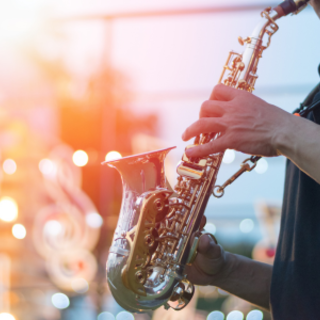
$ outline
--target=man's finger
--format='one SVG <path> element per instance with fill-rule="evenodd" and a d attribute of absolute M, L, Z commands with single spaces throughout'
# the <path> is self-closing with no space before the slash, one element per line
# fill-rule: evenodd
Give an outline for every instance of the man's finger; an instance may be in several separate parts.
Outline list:
<path fill-rule="evenodd" d="M 233 99 L 238 95 L 241 94 L 239 90 L 233 88 L 222 84 L 219 84 L 214 87 L 210 97 L 210 100 L 229 101 Z"/>
<path fill-rule="evenodd" d="M 222 101 L 206 100 L 202 105 L 200 111 L 200 118 L 205 117 L 219 117 L 223 116 L 226 112 L 226 102 Z"/>
<path fill-rule="evenodd" d="M 183 133 L 182 138 L 185 142 L 186 141 L 200 134 L 205 133 L 217 132 L 221 132 L 225 131 L 226 125 L 223 123 L 222 118 L 200 118 L 200 119 L 187 128 L 185 132 Z"/>
<path fill-rule="evenodd" d="M 214 241 L 211 237 L 207 235 L 204 235 L 200 237 L 200 238 L 197 251 L 198 251 L 198 253 L 203 255 L 211 259 L 216 259 L 220 257 L 221 255 L 221 247 L 217 244 Z"/>
<path fill-rule="evenodd" d="M 200 226 L 200 230 L 203 229 L 206 224 L 207 220 L 206 216 L 203 216 L 201 220 Z"/>
<path fill-rule="evenodd" d="M 186 154 L 188 158 L 201 157 L 207 156 L 207 155 L 211 154 L 225 151 L 229 146 L 227 145 L 225 137 L 221 137 L 217 139 L 208 143 L 207 143 L 190 148 L 186 149 Z"/>

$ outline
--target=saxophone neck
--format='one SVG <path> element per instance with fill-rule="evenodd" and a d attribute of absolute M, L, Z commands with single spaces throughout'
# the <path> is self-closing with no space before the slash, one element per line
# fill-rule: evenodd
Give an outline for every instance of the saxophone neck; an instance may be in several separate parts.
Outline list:
<path fill-rule="evenodd" d="M 265 9 L 261 14 L 263 18 L 256 27 L 253 32 L 251 36 L 252 38 L 256 38 L 262 40 L 263 37 L 266 31 L 267 27 L 274 25 L 276 20 L 291 13 L 293 14 L 297 14 L 303 10 L 308 4 L 310 0 L 286 0 L 271 10 L 271 7 Z"/>
<path fill-rule="evenodd" d="M 275 28 L 277 30 L 278 28 L 275 22 L 277 20 L 281 17 L 277 10 L 269 8 L 266 8 L 261 14 L 262 18 L 256 26 L 251 35 L 251 39 L 255 39 L 261 41 L 261 43 L 268 27 L 270 26 Z"/>
<path fill-rule="evenodd" d="M 262 56 L 263 51 L 269 47 L 272 36 L 279 28 L 276 22 L 278 19 L 291 13 L 297 14 L 308 5 L 309 0 L 287 0 L 272 9 L 271 7 L 265 9 L 261 14 L 262 19 L 259 22 L 254 29 L 250 37 L 243 39 L 239 36 L 239 41 L 241 45 L 245 45 L 245 49 L 243 53 L 239 54 L 235 52 L 230 52 L 229 56 L 220 78 L 219 83 L 224 83 L 225 85 L 250 92 L 254 90 L 256 79 L 258 78 L 257 71 L 259 61 Z M 227 70 L 231 72 L 226 74 Z"/>
<path fill-rule="evenodd" d="M 278 19 L 291 13 L 297 14 L 303 10 L 308 4 L 309 0 L 286 0 L 274 8 L 266 8 L 261 14 L 262 18 L 253 31 L 250 37 L 244 40 L 239 39 L 240 43 L 244 44 L 246 41 L 246 47 L 242 57 L 242 67 L 240 64 L 239 76 L 236 88 L 243 89 L 252 92 L 254 89 L 255 82 L 258 77 L 256 73 L 259 60 L 262 56 L 262 52 L 269 47 L 272 35 L 278 30 L 278 25 L 275 23 Z M 265 36 L 267 37 L 266 45 L 263 44 Z"/>
<path fill-rule="evenodd" d="M 276 20 L 291 13 L 293 14 L 297 14 L 303 10 L 308 4 L 310 0 L 286 0 L 274 8 L 273 9 L 269 8 L 265 9 L 261 14 L 263 18 L 253 31 L 251 37 L 256 38 L 262 40 L 265 33 L 267 26 L 274 25 Z"/>
<path fill-rule="evenodd" d="M 232 87 L 250 92 L 254 90 L 256 79 L 258 78 L 257 71 L 258 64 L 264 50 L 269 47 L 272 36 L 279 28 L 275 21 L 281 17 L 277 10 L 273 10 L 271 7 L 264 10 L 261 14 L 262 19 L 259 22 L 254 29 L 250 37 L 243 39 L 240 36 L 238 39 L 240 44 L 245 46 L 244 52 L 241 55 L 234 52 L 230 52 L 227 62 L 219 81 L 220 82 Z M 230 70 L 231 72 L 225 77 L 226 70 Z"/>

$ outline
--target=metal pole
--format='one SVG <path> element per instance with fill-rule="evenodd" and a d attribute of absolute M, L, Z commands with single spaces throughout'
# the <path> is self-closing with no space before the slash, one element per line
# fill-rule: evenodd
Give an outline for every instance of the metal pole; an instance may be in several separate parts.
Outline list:
<path fill-rule="evenodd" d="M 168 9 L 164 9 L 145 11 L 117 12 L 119 13 L 102 14 L 82 15 L 58 19 L 58 21 L 70 22 L 74 21 L 93 20 L 105 20 L 126 19 L 130 19 L 156 17 L 181 16 L 189 15 L 206 14 L 213 14 L 228 13 L 246 11 L 254 11 L 263 9 L 267 7 L 275 6 L 279 3 L 276 2 L 267 2 L 267 3 L 233 6 L 219 6 L 187 8 Z"/>

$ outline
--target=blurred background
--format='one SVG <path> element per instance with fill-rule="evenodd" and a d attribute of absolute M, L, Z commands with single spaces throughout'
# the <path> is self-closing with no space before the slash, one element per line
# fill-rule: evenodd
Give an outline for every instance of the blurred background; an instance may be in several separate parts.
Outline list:
<path fill-rule="evenodd" d="M 243 52 L 236 38 L 249 36 L 259 18 L 260 10 L 278 3 L 268 1 L 210 0 L 164 0 L 159 3 L 142 0 L 90 0 L 60 2 L 49 0 L 0 0 L 0 305 L 0 320 L 83 320 L 166 319 L 253 320 L 270 319 L 270 315 L 214 287 L 199 287 L 189 307 L 180 313 L 160 311 L 134 315 L 124 311 L 111 296 L 106 283 L 105 264 L 120 209 L 122 188 L 119 173 L 100 163 L 105 160 L 172 146 L 178 146 L 168 155 L 166 171 L 171 185 L 176 184 L 175 166 L 182 156 L 185 144 L 180 140 L 184 129 L 197 119 L 201 103 L 208 98 L 213 87 L 217 82 L 230 49 Z M 214 234 L 226 250 L 269 263 L 273 262 L 278 233 L 284 177 L 285 158 L 261 159 L 254 172 L 248 173 L 227 189 L 223 199 L 210 199 L 206 213 L 208 220 L 206 229 Z M 320 24 L 312 8 L 308 8 L 298 16 L 289 17 L 279 21 L 280 30 L 274 37 L 259 66 L 256 95 L 290 112 L 295 109 L 317 82 L 320 45 L 316 38 Z M 237 170 L 245 155 L 227 150 L 217 183 L 225 181 Z"/>

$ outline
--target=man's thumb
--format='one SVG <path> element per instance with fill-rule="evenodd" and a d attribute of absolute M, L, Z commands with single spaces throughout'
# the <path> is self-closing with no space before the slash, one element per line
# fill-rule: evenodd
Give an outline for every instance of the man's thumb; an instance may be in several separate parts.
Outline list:
<path fill-rule="evenodd" d="M 200 237 L 198 247 L 198 253 L 203 255 L 210 259 L 216 259 L 220 257 L 221 255 L 221 248 L 216 242 L 214 239 L 214 238 L 207 234 L 205 234 Z"/>

